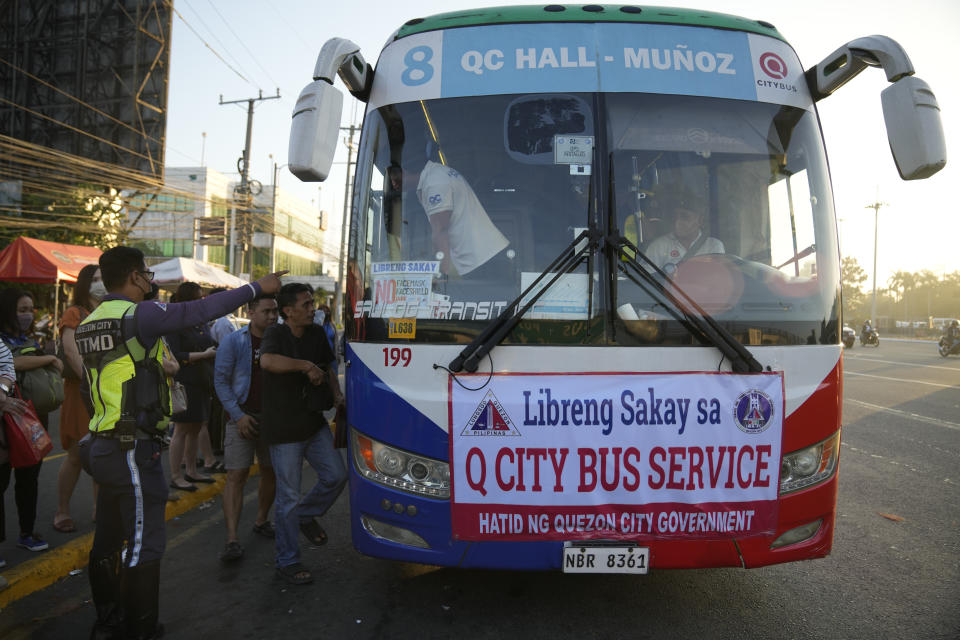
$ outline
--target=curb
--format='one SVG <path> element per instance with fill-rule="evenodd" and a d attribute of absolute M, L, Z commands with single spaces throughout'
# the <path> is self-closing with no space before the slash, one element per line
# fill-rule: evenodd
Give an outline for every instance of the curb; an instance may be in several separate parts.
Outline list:
<path fill-rule="evenodd" d="M 9 583 L 9 587 L 0 592 L 0 610 L 16 601 L 48 586 L 67 576 L 70 571 L 86 568 L 94 535 L 92 531 L 51 550 L 34 559 L 19 564 L 3 574 Z M 168 502 L 166 506 L 165 522 L 175 518 L 195 508 L 222 493 L 226 478 L 225 474 L 217 474 L 215 483 L 209 484 L 195 492 L 180 492 L 180 499 L 174 502 Z M 259 470 L 258 464 L 254 464 L 250 469 L 250 477 L 257 475 Z"/>

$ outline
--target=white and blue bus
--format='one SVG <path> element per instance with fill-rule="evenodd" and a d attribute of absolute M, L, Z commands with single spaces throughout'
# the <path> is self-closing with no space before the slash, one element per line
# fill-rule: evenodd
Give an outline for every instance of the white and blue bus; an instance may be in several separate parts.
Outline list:
<path fill-rule="evenodd" d="M 772 24 L 715 13 L 616 5 L 540 5 L 473 10 L 410 20 L 390 37 L 373 69 L 348 39 L 328 40 L 292 117 L 290 170 L 304 181 L 326 179 L 340 128 L 341 93 L 332 86 L 337 76 L 366 107 L 353 187 L 344 296 L 345 352 L 352 532 L 354 547 L 372 556 L 444 566 L 645 573 L 651 568 L 751 567 L 828 555 L 835 522 L 841 415 L 841 311 L 838 245 L 829 172 L 815 105 L 867 66 L 882 67 L 891 83 L 881 96 L 894 159 L 904 179 L 927 178 L 946 163 L 937 102 L 897 43 L 880 35 L 852 41 L 807 71 Z"/>

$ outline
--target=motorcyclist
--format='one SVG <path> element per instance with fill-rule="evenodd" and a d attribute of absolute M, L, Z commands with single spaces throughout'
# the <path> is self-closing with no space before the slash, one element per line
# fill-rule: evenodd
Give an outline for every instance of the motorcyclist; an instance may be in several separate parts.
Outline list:
<path fill-rule="evenodd" d="M 960 341 L 960 321 L 953 319 L 948 326 L 946 330 L 946 337 L 950 345 L 951 349 Z"/>
<path fill-rule="evenodd" d="M 873 328 L 871 324 L 871 319 L 866 319 L 862 327 L 861 334 L 861 342 L 866 343 L 869 339 L 873 331 Z"/>

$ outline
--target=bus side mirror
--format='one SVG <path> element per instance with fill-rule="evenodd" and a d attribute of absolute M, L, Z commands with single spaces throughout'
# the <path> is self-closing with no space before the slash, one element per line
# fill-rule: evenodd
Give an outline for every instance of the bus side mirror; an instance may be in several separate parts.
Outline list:
<path fill-rule="evenodd" d="M 342 93 L 325 80 L 317 80 L 306 86 L 298 98 L 293 113 L 288 152 L 289 170 L 303 182 L 322 182 L 328 177 L 334 158 L 339 132 L 343 99 Z"/>
<path fill-rule="evenodd" d="M 914 76 L 906 76 L 899 79 L 881 92 L 882 106 L 890 147 L 901 178 L 905 180 L 923 179 L 932 176 L 946 165 L 946 150 L 939 108 L 935 95 L 927 83 Z"/>

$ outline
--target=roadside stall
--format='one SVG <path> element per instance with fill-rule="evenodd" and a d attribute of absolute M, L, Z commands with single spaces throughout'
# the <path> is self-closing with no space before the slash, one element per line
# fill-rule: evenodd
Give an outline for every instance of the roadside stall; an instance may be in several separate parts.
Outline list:
<path fill-rule="evenodd" d="M 208 263 L 188 258 L 178 257 L 151 266 L 150 268 L 154 273 L 154 280 L 160 288 L 175 289 L 182 282 L 194 282 L 205 288 L 213 288 L 217 287 L 234 288 L 245 285 L 247 281 L 232 275 Z"/>
<path fill-rule="evenodd" d="M 54 302 L 53 327 L 55 332 L 59 318 L 60 296 L 60 283 L 72 284 L 76 283 L 79 272 L 85 265 L 98 263 L 102 251 L 95 247 L 65 244 L 29 238 L 20 236 L 0 252 L 0 281 L 54 285 Z"/>

